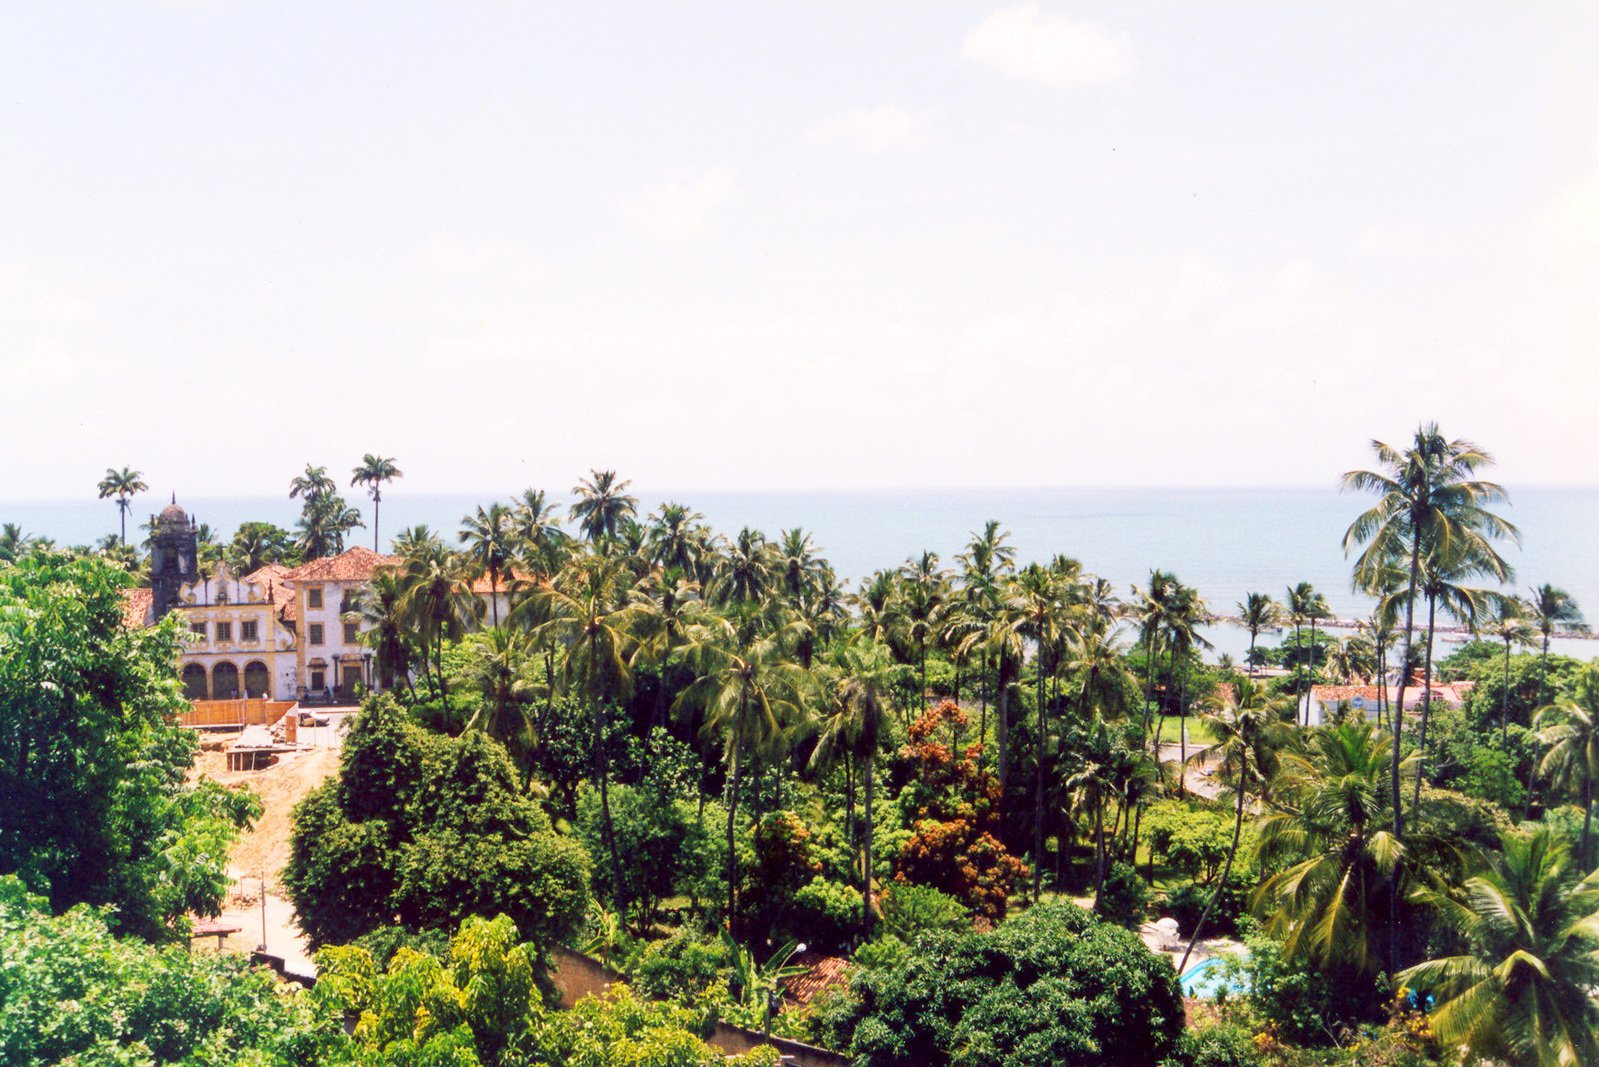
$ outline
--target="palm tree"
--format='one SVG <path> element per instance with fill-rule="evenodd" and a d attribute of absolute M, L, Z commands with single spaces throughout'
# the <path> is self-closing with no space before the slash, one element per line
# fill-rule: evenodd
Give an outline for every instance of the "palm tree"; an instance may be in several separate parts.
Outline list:
<path fill-rule="evenodd" d="M 502 504 L 494 503 L 486 510 L 478 505 L 475 515 L 463 517 L 458 539 L 466 547 L 467 556 L 477 571 L 489 575 L 491 590 L 490 601 L 492 626 L 499 627 L 498 604 L 499 581 L 513 559 L 513 511 Z"/>
<path fill-rule="evenodd" d="M 479 603 L 470 593 L 467 571 L 460 557 L 448 551 L 443 542 L 422 525 L 403 532 L 394 541 L 400 555 L 399 582 L 403 590 L 399 605 L 417 639 L 425 672 L 436 682 L 441 695 L 447 695 L 447 685 L 442 662 L 444 642 L 465 630 L 476 617 Z"/>
<path fill-rule="evenodd" d="M 745 757 L 773 756 L 789 725 L 800 720 L 803 714 L 802 701 L 812 684 L 809 673 L 786 657 L 780 635 L 741 633 L 739 627 L 719 619 L 696 646 L 694 658 L 699 676 L 674 702 L 674 707 L 704 709 L 704 733 L 721 739 L 728 767 L 727 868 L 727 916 L 730 925 L 736 914 L 737 861 L 734 838 L 735 821 Z"/>
<path fill-rule="evenodd" d="M 1583 878 L 1570 866 L 1568 849 L 1546 828 L 1530 834 L 1505 833 L 1500 849 L 1488 856 L 1485 867 L 1463 884 L 1463 900 L 1444 892 L 1424 891 L 1417 898 L 1434 906 L 1444 923 L 1464 945 L 1460 954 L 1430 960 L 1400 973 L 1397 980 L 1437 998 L 1429 1023 L 1443 1046 L 1464 1049 L 1483 1061 L 1540 1067 L 1572 1067 L 1599 1062 L 1599 1002 L 1592 991 L 1599 988 L 1599 874 Z"/>
<path fill-rule="evenodd" d="M 351 487 L 366 485 L 374 505 L 373 546 L 374 553 L 379 551 L 379 513 L 381 498 L 381 487 L 383 483 L 402 477 L 403 473 L 395 464 L 393 457 L 382 457 L 372 453 L 368 453 L 363 456 L 361 464 L 352 469 Z"/>
<path fill-rule="evenodd" d="M 291 480 L 289 498 L 302 497 L 308 502 L 315 498 L 328 496 L 336 492 L 336 485 L 327 475 L 326 468 L 307 464 L 304 473 L 296 476 Z"/>
<path fill-rule="evenodd" d="M 1372 441 L 1380 469 L 1347 471 L 1341 478 L 1342 488 L 1376 493 L 1379 501 L 1353 521 L 1344 537 L 1345 552 L 1364 544 L 1353 570 L 1358 587 L 1375 588 L 1383 570 L 1401 559 L 1409 559 L 1406 585 L 1404 638 L 1396 709 L 1392 715 L 1394 752 L 1401 752 L 1404 694 L 1407 685 L 1414 625 L 1415 596 L 1419 587 L 1422 553 L 1436 548 L 1451 554 L 1462 541 L 1471 547 L 1459 549 L 1463 555 L 1499 560 L 1490 541 L 1506 538 L 1519 544 L 1519 534 L 1512 524 L 1488 510 L 1487 506 L 1506 499 L 1501 486 L 1475 478 L 1476 471 L 1492 464 L 1491 456 L 1469 441 L 1444 439 L 1435 422 L 1417 428 L 1411 447 L 1403 452 L 1380 441 Z M 1399 760 L 1390 761 L 1393 832 L 1396 839 L 1402 835 Z"/>
<path fill-rule="evenodd" d="M 1560 784 L 1575 788 L 1582 804 L 1584 818 L 1578 861 L 1583 873 L 1591 869 L 1593 856 L 1590 837 L 1596 778 L 1599 778 L 1599 663 L 1590 663 L 1577 674 L 1572 695 L 1540 709 L 1537 716 L 1539 742 L 1549 747 L 1540 764 L 1541 773 Z"/>
<path fill-rule="evenodd" d="M 402 570 L 397 567 L 384 567 L 378 569 L 362 590 L 358 602 L 362 625 L 359 631 L 362 641 L 373 649 L 380 684 L 384 690 L 392 689 L 396 676 L 404 678 L 409 686 L 410 651 L 406 639 L 408 620 L 403 607 L 406 591 Z"/>
<path fill-rule="evenodd" d="M 628 625 L 636 642 L 633 667 L 642 662 L 653 662 L 658 672 L 654 726 L 666 726 L 668 667 L 671 655 L 691 642 L 693 633 L 707 621 L 707 611 L 701 598 L 698 584 L 686 577 L 680 568 L 674 566 L 664 570 L 658 570 L 637 582 L 629 592 L 630 612 Z"/>
<path fill-rule="evenodd" d="M 1449 550 L 1437 546 L 1422 557 L 1419 573 L 1419 588 L 1427 601 L 1427 630 L 1423 676 L 1424 693 L 1417 745 L 1418 772 L 1413 793 L 1413 814 L 1419 810 L 1419 799 L 1432 695 L 1432 661 L 1437 610 L 1441 605 L 1446 615 L 1473 628 L 1478 611 L 1489 595 L 1486 591 L 1466 587 L 1457 583 L 1463 578 L 1484 573 L 1494 574 L 1496 568 L 1486 561 L 1453 555 L 1453 551 L 1469 548 L 1469 542 L 1458 542 Z M 1497 570 L 1502 574 L 1509 571 L 1501 565 Z"/>
<path fill-rule="evenodd" d="M 1320 659 L 1315 641 L 1315 624 L 1318 619 L 1327 617 L 1328 611 L 1325 599 L 1309 582 L 1300 582 L 1295 586 L 1287 588 L 1285 601 L 1286 609 L 1295 627 L 1295 673 L 1298 678 L 1302 665 L 1308 660 L 1308 673 L 1304 678 L 1305 689 L 1301 701 L 1304 724 L 1309 726 L 1309 713 L 1312 701 L 1310 690 L 1316 679 L 1316 669 Z M 1301 625 L 1308 622 L 1310 629 L 1310 646 L 1308 654 L 1299 640 Z"/>
<path fill-rule="evenodd" d="M 122 544 L 126 544 L 126 519 L 131 506 L 131 499 L 137 494 L 148 490 L 148 486 L 142 479 L 142 472 L 125 467 L 120 470 L 108 468 L 105 476 L 98 484 L 98 498 L 103 499 L 115 496 L 120 518 L 120 539 Z"/>
<path fill-rule="evenodd" d="M 1274 625 L 1278 617 L 1279 607 L 1266 593 L 1249 593 L 1244 601 L 1237 604 L 1241 621 L 1251 637 L 1246 662 L 1249 667 L 1249 673 L 1253 676 L 1254 670 L 1256 640 L 1260 632 Z"/>
<path fill-rule="evenodd" d="M 590 702 L 592 716 L 594 776 L 600 788 L 603 831 L 612 864 L 614 896 L 619 911 L 625 911 L 625 892 L 620 857 L 611 820 L 608 791 L 608 701 L 625 701 L 632 692 L 632 675 L 628 664 L 633 638 L 628 627 L 625 596 L 626 569 L 620 561 L 592 553 L 576 556 L 550 581 L 542 585 L 515 610 L 533 622 L 534 635 L 565 649 L 564 672 L 579 683 Z"/>
<path fill-rule="evenodd" d="M 777 565 L 783 590 L 792 604 L 797 604 L 801 598 L 812 586 L 816 579 L 820 562 L 814 541 L 801 527 L 780 531 L 776 551 Z"/>
<path fill-rule="evenodd" d="M 1250 788 L 1267 782 L 1278 770 L 1278 752 L 1289 740 L 1288 727 L 1295 721 L 1296 713 L 1287 703 L 1286 698 L 1271 695 L 1264 684 L 1248 681 L 1241 684 L 1232 700 L 1212 700 L 1202 720 L 1217 742 L 1210 751 L 1220 753 L 1220 776 L 1235 796 L 1235 828 L 1228 855 L 1216 886 L 1198 920 L 1177 970 L 1181 974 L 1215 904 L 1226 885 L 1239 847 L 1246 802 Z"/>
<path fill-rule="evenodd" d="M 651 517 L 646 532 L 646 543 L 650 559 L 665 569 L 677 568 L 686 576 L 700 580 L 699 566 L 706 549 L 703 522 L 705 516 L 680 503 L 668 502 L 661 505 Z"/>
<path fill-rule="evenodd" d="M 36 540 L 32 535 L 25 534 L 19 525 L 12 523 L 5 523 L 0 528 L 0 562 L 15 562 L 27 553 Z"/>
<path fill-rule="evenodd" d="M 720 603 L 757 603 L 765 598 L 772 584 L 772 555 L 771 546 L 760 532 L 745 526 L 728 546 L 713 591 Z"/>
<path fill-rule="evenodd" d="M 1392 743 L 1366 722 L 1348 722 L 1313 732 L 1307 753 L 1285 753 L 1272 797 L 1272 809 L 1256 820 L 1263 865 L 1282 864 L 1254 890 L 1253 906 L 1268 916 L 1267 929 L 1284 936 L 1285 951 L 1291 955 L 1306 954 L 1321 965 L 1342 965 L 1364 974 L 1377 969 L 1380 954 L 1373 948 L 1383 926 L 1381 902 L 1398 900 L 1394 891 L 1406 853 L 1398 837 L 1381 827 L 1388 813 L 1384 780 L 1392 762 Z M 1401 773 L 1413 766 L 1413 759 L 1401 760 Z"/>
<path fill-rule="evenodd" d="M 572 539 L 561 527 L 557 514 L 557 505 L 547 502 L 544 490 L 526 489 L 516 504 L 512 520 L 513 531 L 519 544 L 519 554 L 536 575 L 547 577 L 557 572 L 566 560 Z"/>
<path fill-rule="evenodd" d="M 526 674 L 525 667 L 531 655 L 531 636 L 525 631 L 496 627 L 473 639 L 473 645 L 466 669 L 466 678 L 483 697 L 478 710 L 468 722 L 467 729 L 479 729 L 500 741 L 513 753 L 523 757 L 531 750 L 535 740 L 533 721 L 529 714 L 534 688 Z M 523 758 L 524 774 L 530 769 L 530 764 Z"/>
<path fill-rule="evenodd" d="M 1528 604 L 1519 597 L 1495 595 L 1491 601 L 1492 616 L 1483 628 L 1485 633 L 1504 642 L 1505 647 L 1502 689 L 1500 735 L 1502 746 L 1505 742 L 1508 734 L 1508 703 L 1510 691 L 1510 665 L 1512 649 L 1515 645 L 1526 646 L 1532 644 L 1536 630 L 1527 618 Z"/>
<path fill-rule="evenodd" d="M 944 602 L 944 574 L 939 568 L 939 558 L 936 553 L 924 551 L 919 558 L 907 560 L 901 568 L 897 602 L 898 629 L 901 640 L 916 650 L 920 690 L 923 708 L 929 703 L 926 682 L 926 656 L 928 643 L 936 638 Z"/>
<path fill-rule="evenodd" d="M 579 497 L 570 507 L 570 515 L 578 524 L 589 541 L 596 543 L 614 539 L 620 531 L 624 521 L 636 513 L 637 499 L 624 491 L 632 484 L 627 480 L 617 481 L 615 470 L 591 471 L 591 478 L 583 480 L 571 491 Z"/>
<path fill-rule="evenodd" d="M 296 527 L 300 531 L 296 544 L 308 561 L 339 554 L 344 551 L 346 535 L 354 528 L 364 526 L 358 510 L 348 506 L 342 498 L 331 493 L 310 496 L 306 500 Z"/>
<path fill-rule="evenodd" d="M 881 739 L 887 736 L 892 674 L 898 669 L 881 646 L 870 644 L 841 645 L 829 666 L 837 673 L 809 764 L 814 768 L 842 762 L 846 770 L 848 808 L 846 824 L 852 850 L 855 845 L 853 833 L 853 767 L 860 766 L 864 784 L 864 852 L 860 864 L 862 895 L 865 906 L 864 938 L 870 941 L 872 928 L 873 767 Z"/>
<path fill-rule="evenodd" d="M 1563 590 L 1546 583 L 1531 588 L 1531 598 L 1527 601 L 1529 618 L 1534 623 L 1541 638 L 1539 689 L 1538 704 L 1546 703 L 1546 670 L 1550 639 L 1556 630 L 1565 629 L 1581 633 L 1587 632 L 1581 612 L 1575 600 Z"/>

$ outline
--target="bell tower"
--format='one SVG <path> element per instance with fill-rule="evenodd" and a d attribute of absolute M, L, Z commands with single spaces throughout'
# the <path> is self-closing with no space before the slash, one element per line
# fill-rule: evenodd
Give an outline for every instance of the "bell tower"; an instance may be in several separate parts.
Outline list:
<path fill-rule="evenodd" d="M 175 501 L 175 493 L 171 504 L 152 520 L 150 568 L 154 616 L 157 621 L 180 602 L 179 592 L 182 585 L 197 579 L 197 551 L 198 531 L 193 521 Z"/>

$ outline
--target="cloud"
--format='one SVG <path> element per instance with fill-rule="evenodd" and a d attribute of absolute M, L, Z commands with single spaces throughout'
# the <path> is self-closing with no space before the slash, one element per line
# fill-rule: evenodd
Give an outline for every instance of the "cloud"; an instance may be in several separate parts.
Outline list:
<path fill-rule="evenodd" d="M 867 153 L 880 154 L 898 150 L 913 150 L 926 146 L 932 119 L 929 112 L 913 112 L 890 104 L 873 108 L 858 108 L 818 123 L 808 132 L 808 142 L 816 147 L 845 144 Z"/>
<path fill-rule="evenodd" d="M 679 240 L 695 236 L 702 232 L 710 212 L 727 198 L 734 188 L 734 174 L 724 167 L 651 185 L 630 197 L 623 205 L 623 213 L 626 218 L 660 240 Z"/>
<path fill-rule="evenodd" d="M 961 49 L 963 57 L 1019 79 L 1051 86 L 1067 86 L 1109 81 L 1123 77 L 1131 69 L 1131 55 L 1124 35 L 1114 34 L 1063 15 L 1042 13 L 1036 3 L 1027 3 L 992 14 L 968 33 Z"/>

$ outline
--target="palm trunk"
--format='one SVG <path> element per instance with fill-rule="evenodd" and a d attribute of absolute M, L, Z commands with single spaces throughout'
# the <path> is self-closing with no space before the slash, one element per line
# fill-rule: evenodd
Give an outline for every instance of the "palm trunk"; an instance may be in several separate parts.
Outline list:
<path fill-rule="evenodd" d="M 1186 733 L 1186 683 L 1187 669 L 1185 663 L 1178 690 L 1179 694 L 1178 702 L 1180 743 L 1179 789 L 1179 799 L 1185 798 L 1186 793 L 1187 754 Z"/>
<path fill-rule="evenodd" d="M 736 910 L 736 883 L 735 814 L 737 805 L 741 771 L 738 746 L 735 741 L 731 754 L 732 772 L 729 787 L 728 817 L 726 827 L 727 867 L 727 910 L 726 923 L 730 934 L 734 934 Z"/>
<path fill-rule="evenodd" d="M 1105 860 L 1103 817 L 1103 799 L 1096 797 L 1095 810 L 1096 862 L 1095 893 L 1096 906 L 1103 887 L 1105 871 Z"/>
<path fill-rule="evenodd" d="M 380 496 L 374 486 L 373 496 L 374 510 L 374 520 L 373 529 L 374 539 L 373 550 L 376 554 L 379 550 Z"/>
<path fill-rule="evenodd" d="M 1045 682 L 1042 647 L 1040 646 L 1037 665 L 1037 696 L 1038 702 L 1035 743 L 1035 794 L 1034 803 L 1033 882 L 1033 902 L 1037 903 L 1040 895 L 1043 863 L 1043 773 L 1044 735 L 1046 726 L 1045 711 Z"/>
<path fill-rule="evenodd" d="M 1307 679 L 1305 698 L 1305 711 L 1306 725 L 1309 725 L 1312 701 L 1312 691 L 1315 682 L 1317 666 L 1316 625 L 1316 618 L 1313 614 L 1310 619 L 1310 634 L 1309 675 Z"/>
<path fill-rule="evenodd" d="M 987 753 L 987 733 L 988 699 L 987 693 L 983 686 L 987 673 L 987 656 L 985 651 L 983 655 L 977 683 L 980 701 L 980 720 L 978 741 L 980 745 L 978 769 L 980 773 L 986 767 Z"/>
<path fill-rule="evenodd" d="M 1009 774 L 1008 729 L 1009 694 L 1008 679 L 1008 654 L 1002 650 L 999 657 L 996 705 L 996 743 L 998 751 L 997 762 L 997 774 L 1000 793 L 999 800 L 999 808 L 1002 813 L 1005 805 L 1005 797 Z"/>
<path fill-rule="evenodd" d="M 1183 972 L 1195 945 L 1199 940 L 1205 923 L 1226 885 L 1240 843 L 1242 822 L 1245 804 L 1245 790 L 1240 780 L 1236 811 L 1234 836 L 1224 867 L 1217 885 L 1197 922 L 1191 938 L 1177 969 L 1180 976 Z"/>
<path fill-rule="evenodd" d="M 863 898 L 865 935 L 867 941 L 871 940 L 873 912 L 873 900 L 871 891 L 873 862 L 872 855 L 873 831 L 873 769 L 875 754 L 869 754 L 866 761 L 865 774 L 865 792 L 864 796 L 865 808 L 865 840 L 863 882 Z"/>
<path fill-rule="evenodd" d="M 1535 748 L 1533 757 L 1530 761 L 1525 786 L 1524 806 L 1522 820 L 1526 821 L 1530 816 L 1536 783 L 1536 770 L 1538 762 Z M 1540 659 L 1539 694 L 1536 708 L 1544 707 L 1545 695 L 1546 666 L 1549 643 L 1549 633 L 1544 631 Z M 1533 724 L 1529 718 L 1529 729 Z"/>
<path fill-rule="evenodd" d="M 1508 711 L 1509 679 L 1511 648 L 1511 641 L 1508 637 L 1505 642 L 1504 672 L 1502 688 L 1501 713 L 1501 748 L 1506 744 L 1508 733 Z"/>
<path fill-rule="evenodd" d="M 1418 735 L 1417 772 L 1413 793 L 1412 815 L 1413 819 L 1419 818 L 1419 795 L 1422 781 L 1425 756 L 1425 742 L 1430 713 L 1430 707 L 1432 691 L 1431 676 L 1435 614 L 1435 595 L 1428 594 L 1428 629 L 1425 653 L 1424 696 L 1420 728 Z"/>
<path fill-rule="evenodd" d="M 1393 726 L 1393 743 L 1390 755 L 1390 775 L 1393 833 L 1396 840 L 1402 840 L 1402 792 L 1400 766 L 1402 757 L 1402 728 L 1404 713 L 1404 699 L 1407 682 L 1413 632 L 1415 592 L 1419 574 L 1420 530 L 1413 530 L 1409 577 L 1406 606 L 1406 619 L 1401 659 L 1400 678 L 1395 706 L 1390 709 Z M 1389 971 L 1395 974 L 1398 969 L 1398 885 L 1395 879 L 1389 886 Z"/>

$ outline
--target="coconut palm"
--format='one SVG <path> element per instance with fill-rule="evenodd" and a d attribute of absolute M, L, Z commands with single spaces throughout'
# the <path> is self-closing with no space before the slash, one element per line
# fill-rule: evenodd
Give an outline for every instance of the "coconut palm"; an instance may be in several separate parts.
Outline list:
<path fill-rule="evenodd" d="M 1302 582 L 1286 589 L 1285 609 L 1295 628 L 1295 678 L 1303 677 L 1304 691 L 1301 701 L 1304 724 L 1309 726 L 1309 713 L 1312 700 L 1310 690 L 1316 679 L 1316 671 L 1320 658 L 1315 639 L 1315 626 L 1318 619 L 1328 617 L 1329 611 L 1324 597 L 1308 582 Z M 1299 640 L 1301 626 L 1307 623 L 1310 629 L 1310 642 L 1308 652 Z M 1300 670 L 1308 660 L 1308 672 L 1301 677 Z"/>
<path fill-rule="evenodd" d="M 362 624 L 359 631 L 362 642 L 372 649 L 381 687 L 385 690 L 393 689 L 396 677 L 404 678 L 409 686 L 410 649 L 407 641 L 408 621 L 404 608 L 406 590 L 401 569 L 397 567 L 384 567 L 377 570 L 370 581 L 363 587 L 357 602 Z"/>
<path fill-rule="evenodd" d="M 910 559 L 901 567 L 897 601 L 897 635 L 904 646 L 915 649 L 923 708 L 929 703 L 926 683 L 926 657 L 928 644 L 937 639 L 945 598 L 945 575 L 939 568 L 939 558 L 936 553 L 925 551 L 918 558 Z"/>
<path fill-rule="evenodd" d="M 494 502 L 487 510 L 478 505 L 475 515 L 463 517 L 458 539 L 466 548 L 466 556 L 477 573 L 487 575 L 490 580 L 490 603 L 492 626 L 499 627 L 498 598 L 501 577 L 505 574 L 514 557 L 514 514 L 510 508 Z"/>
<path fill-rule="evenodd" d="M 1490 615 L 1482 627 L 1484 633 L 1503 642 L 1505 648 L 1501 703 L 1500 729 L 1501 745 L 1505 743 L 1508 733 L 1508 704 L 1510 692 L 1510 663 L 1513 646 L 1530 646 L 1538 632 L 1527 617 L 1529 605 L 1520 598 L 1512 596 L 1494 596 L 1490 602 Z"/>
<path fill-rule="evenodd" d="M 1546 701 L 1546 670 L 1550 639 L 1557 630 L 1565 629 L 1580 633 L 1587 632 L 1581 612 L 1575 600 L 1565 591 L 1546 583 L 1531 588 L 1531 597 L 1527 602 L 1529 619 L 1533 622 L 1541 638 L 1539 689 L 1538 703 L 1542 706 Z"/>
<path fill-rule="evenodd" d="M 784 592 L 792 604 L 796 604 L 815 582 L 821 561 L 812 538 L 802 528 L 797 527 L 780 531 L 775 551 L 779 580 Z"/>
<path fill-rule="evenodd" d="M 471 639 L 470 653 L 466 665 L 466 679 L 481 696 L 479 707 L 467 724 L 467 728 L 480 730 L 502 742 L 521 761 L 525 775 L 530 767 L 525 757 L 536 741 L 534 723 L 530 713 L 534 687 L 525 670 L 532 653 L 532 636 L 524 630 L 496 627 Z"/>
<path fill-rule="evenodd" d="M 736 915 L 737 861 L 734 840 L 735 819 L 746 758 L 774 757 L 790 725 L 802 719 L 804 698 L 811 687 L 810 673 L 786 657 L 781 634 L 760 632 L 718 619 L 695 646 L 693 659 L 699 677 L 676 698 L 674 708 L 698 708 L 704 712 L 704 734 L 720 739 L 728 767 L 727 872 L 727 916 L 730 924 Z"/>
<path fill-rule="evenodd" d="M 148 486 L 142 479 L 142 472 L 125 467 L 119 470 L 108 468 L 105 476 L 98 484 L 98 498 L 103 499 L 115 497 L 120 519 L 120 542 L 126 545 L 126 521 L 131 505 L 131 499 L 137 494 L 148 490 Z"/>
<path fill-rule="evenodd" d="M 528 488 L 516 502 L 511 522 L 513 532 L 518 545 L 517 553 L 534 574 L 545 577 L 556 573 L 565 562 L 571 545 L 571 537 L 562 529 L 557 513 L 557 506 L 547 501 L 545 491 Z"/>
<path fill-rule="evenodd" d="M 614 539 L 620 531 L 624 521 L 636 513 L 637 499 L 624 491 L 632 484 L 627 480 L 618 481 L 614 470 L 593 470 L 590 479 L 581 480 L 572 491 L 579 498 L 571 505 L 570 514 L 590 542 L 597 543 Z"/>
<path fill-rule="evenodd" d="M 1132 593 L 1135 598 L 1134 614 L 1139 624 L 1139 637 L 1144 646 L 1146 667 L 1144 701 L 1141 731 L 1142 742 L 1147 745 L 1152 713 L 1151 701 L 1153 694 L 1154 678 L 1159 654 L 1166 640 L 1172 607 L 1172 595 L 1179 583 L 1172 574 L 1157 569 L 1151 571 L 1147 588 L 1142 590 L 1133 586 Z"/>
<path fill-rule="evenodd" d="M 888 717 L 897 665 L 881 646 L 861 643 L 838 647 L 829 665 L 833 680 L 810 761 L 812 768 L 841 763 L 846 771 L 847 833 L 854 848 L 854 772 L 858 766 L 864 785 L 864 849 L 857 861 L 861 877 L 862 898 L 865 903 L 864 938 L 871 939 L 873 910 L 871 884 L 872 869 L 874 765 L 879 746 L 888 733 Z"/>
<path fill-rule="evenodd" d="M 381 488 L 384 483 L 402 477 L 403 473 L 395 464 L 393 457 L 382 457 L 372 453 L 368 453 L 363 456 L 361 464 L 352 469 L 351 488 L 361 484 L 367 487 L 374 506 L 373 551 L 379 551 L 379 512 L 381 500 Z"/>
<path fill-rule="evenodd" d="M 1599 1061 L 1599 937 L 1599 874 L 1584 878 L 1571 866 L 1568 849 L 1546 828 L 1531 834 L 1506 833 L 1498 850 L 1488 856 L 1485 867 L 1466 881 L 1459 895 L 1425 890 L 1417 898 L 1432 905 L 1465 949 L 1459 954 L 1430 960 L 1400 973 L 1397 980 L 1437 1000 L 1430 1014 L 1431 1029 L 1444 1047 L 1467 1049 L 1471 1062 L 1493 1062 L 1530 1067 L 1574 1067 Z"/>
<path fill-rule="evenodd" d="M 27 553 L 36 540 L 33 536 L 25 533 L 19 525 L 12 523 L 0 524 L 0 562 L 15 562 Z"/>
<path fill-rule="evenodd" d="M 303 498 L 308 502 L 314 498 L 328 496 L 336 492 L 336 484 L 327 475 L 326 468 L 307 464 L 305 471 L 291 479 L 289 497 L 293 499 L 298 497 Z"/>
<path fill-rule="evenodd" d="M 343 499 L 331 492 L 307 497 L 301 516 L 296 525 L 299 533 L 295 543 L 306 560 L 313 560 L 339 554 L 344 551 L 346 536 L 355 528 L 364 526 L 359 511 L 347 505 Z"/>
<path fill-rule="evenodd" d="M 625 911 L 625 885 L 609 807 L 608 772 L 609 702 L 627 700 L 633 691 L 629 660 L 634 640 L 629 628 L 626 599 L 627 569 L 622 561 L 592 552 L 573 557 L 553 579 L 539 586 L 514 612 L 530 623 L 536 637 L 564 650 L 564 675 L 577 682 L 591 706 L 594 777 L 599 784 L 604 839 L 611 859 L 614 897 L 619 911 Z"/>
<path fill-rule="evenodd" d="M 1397 706 L 1392 718 L 1394 751 L 1401 752 L 1404 697 L 1411 659 L 1416 593 L 1419 589 L 1422 553 L 1434 550 L 1504 563 L 1490 543 L 1504 538 L 1519 543 L 1517 528 L 1487 508 L 1506 498 L 1502 486 L 1475 478 L 1478 471 L 1492 464 L 1491 456 L 1470 441 L 1445 439 L 1434 422 L 1418 426 L 1411 447 L 1402 451 L 1380 441 L 1372 441 L 1380 469 L 1347 471 L 1341 478 L 1342 488 L 1375 493 L 1378 502 L 1355 519 L 1344 535 L 1344 551 L 1364 545 L 1353 570 L 1357 587 L 1374 588 L 1381 571 L 1401 560 L 1408 560 L 1402 654 Z M 1395 838 L 1402 834 L 1403 821 L 1400 800 L 1399 761 L 1391 761 L 1391 813 Z"/>
<path fill-rule="evenodd" d="M 459 636 L 475 621 L 479 603 L 470 591 L 468 570 L 462 559 L 448 550 L 440 539 L 423 525 L 403 532 L 394 542 L 401 558 L 398 577 L 402 590 L 399 606 L 416 638 L 425 673 L 434 681 L 443 696 L 448 688 L 442 662 L 445 640 Z"/>
<path fill-rule="evenodd" d="M 1577 674 L 1571 695 L 1540 709 L 1537 716 L 1539 742 L 1549 747 L 1540 764 L 1540 772 L 1556 784 L 1571 787 L 1580 799 L 1584 817 L 1578 861 L 1583 872 L 1591 870 L 1593 856 L 1590 835 L 1596 781 L 1599 777 L 1599 663 L 1589 663 Z"/>
<path fill-rule="evenodd" d="M 766 597 L 774 584 L 771 546 L 760 532 L 745 526 L 727 547 L 714 584 L 715 599 L 722 604 L 757 603 Z"/>
<path fill-rule="evenodd" d="M 1249 593 L 1244 601 L 1237 604 L 1242 624 L 1250 635 L 1250 642 L 1246 660 L 1251 676 L 1254 671 L 1256 641 L 1260 632 L 1273 626 L 1278 618 L 1279 608 L 1269 595 L 1264 593 Z"/>
<path fill-rule="evenodd" d="M 706 533 L 703 525 L 704 515 L 680 503 L 668 502 L 661 505 L 650 517 L 646 532 L 646 543 L 650 560 L 665 569 L 677 568 L 685 576 L 697 582 L 702 580 L 700 565 L 706 550 Z"/>
<path fill-rule="evenodd" d="M 1398 837 L 1387 830 L 1389 795 L 1384 782 L 1392 761 L 1392 742 L 1367 722 L 1348 722 L 1313 732 L 1306 753 L 1286 752 L 1272 793 L 1270 809 L 1256 821 L 1262 863 L 1276 871 L 1257 887 L 1251 899 L 1256 910 L 1267 916 L 1267 928 L 1283 937 L 1286 953 L 1306 955 L 1321 965 L 1347 967 L 1364 974 L 1377 970 L 1381 955 L 1377 948 L 1385 925 L 1384 904 L 1392 907 L 1406 852 Z M 1413 766 L 1413 758 L 1401 760 L 1401 774 Z"/>
<path fill-rule="evenodd" d="M 1245 808 L 1250 790 L 1262 786 L 1278 771 L 1278 751 L 1289 743 L 1296 712 L 1285 697 L 1272 695 L 1262 683 L 1243 681 L 1232 698 L 1211 699 L 1202 720 L 1216 743 L 1208 752 L 1220 754 L 1219 777 L 1235 797 L 1235 827 L 1228 854 L 1216 886 L 1200 916 L 1177 970 L 1181 974 L 1214 906 L 1227 883 L 1239 847 Z"/>
<path fill-rule="evenodd" d="M 690 644 L 697 629 L 708 621 L 707 609 L 702 600 L 698 583 L 688 578 L 680 568 L 675 566 L 648 574 L 630 589 L 628 625 L 635 640 L 632 668 L 644 663 L 652 664 L 658 672 L 654 725 L 664 727 L 666 723 L 669 660 L 674 653 Z"/>

